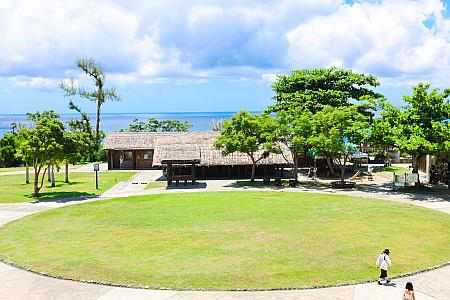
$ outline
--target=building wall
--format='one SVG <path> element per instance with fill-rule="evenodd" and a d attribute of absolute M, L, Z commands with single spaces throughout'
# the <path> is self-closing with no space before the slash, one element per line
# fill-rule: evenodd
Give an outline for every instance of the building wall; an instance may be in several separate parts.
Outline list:
<path fill-rule="evenodd" d="M 251 176 L 251 165 L 240 165 L 236 166 L 226 165 L 220 166 L 197 166 L 195 170 L 196 178 L 201 179 L 218 179 L 222 178 L 227 179 L 249 179 Z M 285 178 L 289 178 L 290 174 L 286 170 L 282 171 L 281 169 L 274 165 L 256 165 L 255 176 L 257 178 L 263 178 L 266 176 L 273 178 L 280 177 Z M 174 166 L 174 171 L 175 175 L 191 174 L 191 167 L 178 167 Z M 288 166 L 283 166 L 286 168 Z"/>
<path fill-rule="evenodd" d="M 151 169 L 153 166 L 153 149 L 146 150 L 108 150 L 108 167 L 110 170 L 119 169 Z M 121 158 L 124 159 L 121 164 Z"/>

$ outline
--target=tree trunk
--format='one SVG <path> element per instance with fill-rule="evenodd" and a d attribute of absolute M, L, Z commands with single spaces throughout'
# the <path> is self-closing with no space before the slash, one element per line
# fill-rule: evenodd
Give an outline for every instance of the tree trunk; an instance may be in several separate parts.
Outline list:
<path fill-rule="evenodd" d="M 52 165 L 51 170 L 51 186 L 54 187 L 56 186 L 55 182 L 54 165 Z"/>
<path fill-rule="evenodd" d="M 419 161 L 422 156 L 421 154 L 418 154 L 413 157 L 413 171 L 411 172 L 415 173 L 418 173 Z"/>
<path fill-rule="evenodd" d="M 47 170 L 48 170 L 47 177 L 47 181 L 50 182 L 51 182 L 51 171 L 50 173 L 51 168 L 51 164 L 49 164 Z"/>
<path fill-rule="evenodd" d="M 448 152 L 447 155 L 447 172 L 448 176 L 447 177 L 448 189 L 450 189 L 450 152 Z"/>
<path fill-rule="evenodd" d="M 250 157 L 252 161 L 251 179 L 251 182 L 254 182 L 255 180 L 255 175 L 256 163 L 255 159 L 251 156 Z"/>
<path fill-rule="evenodd" d="M 413 173 L 417 173 L 418 180 L 419 181 L 415 183 L 415 185 L 419 190 L 420 184 L 420 179 L 419 172 L 418 167 L 419 169 L 419 163 L 420 159 L 422 156 L 422 154 L 417 154 L 417 155 L 413 157 Z"/>
<path fill-rule="evenodd" d="M 34 168 L 34 197 L 39 197 L 39 190 L 40 192 L 39 183 L 39 172 L 37 168 Z M 45 174 L 44 175 L 45 177 Z"/>
<path fill-rule="evenodd" d="M 29 166 L 27 162 L 26 165 L 26 184 L 29 184 L 30 183 L 29 176 Z"/>
<path fill-rule="evenodd" d="M 99 145 L 100 141 L 99 142 L 100 138 L 100 115 L 101 109 L 102 99 L 100 98 L 102 94 L 102 88 L 100 85 L 99 90 L 99 98 L 97 101 L 96 121 L 96 139 L 95 141 L 97 146 Z"/>
<path fill-rule="evenodd" d="M 294 179 L 297 184 L 298 181 L 298 162 L 297 155 L 294 154 L 293 157 L 293 171 Z"/>
<path fill-rule="evenodd" d="M 69 164 L 67 160 L 65 162 L 65 183 L 69 183 Z"/>
<path fill-rule="evenodd" d="M 345 176 L 346 166 L 347 158 L 348 157 L 344 156 L 344 161 L 342 165 L 341 166 L 341 182 L 344 183 L 345 181 Z"/>
<path fill-rule="evenodd" d="M 330 157 L 326 157 L 326 160 L 330 175 L 330 176 L 334 176 L 335 174 L 334 172 L 332 159 Z"/>

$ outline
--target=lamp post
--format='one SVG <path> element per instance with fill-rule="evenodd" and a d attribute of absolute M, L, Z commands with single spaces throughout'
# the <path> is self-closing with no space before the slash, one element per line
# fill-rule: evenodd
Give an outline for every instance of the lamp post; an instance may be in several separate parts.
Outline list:
<path fill-rule="evenodd" d="M 95 174 L 96 180 L 96 187 L 97 191 L 99 189 L 98 184 L 98 178 L 99 164 L 97 163 L 93 165 L 94 167 Z"/>

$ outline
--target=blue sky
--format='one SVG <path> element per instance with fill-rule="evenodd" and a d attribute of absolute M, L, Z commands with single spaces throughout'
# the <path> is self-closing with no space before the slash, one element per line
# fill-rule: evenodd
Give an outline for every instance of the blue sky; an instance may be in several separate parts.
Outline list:
<path fill-rule="evenodd" d="M 382 83 L 380 91 L 398 105 L 402 96 L 410 91 L 410 86 L 421 81 L 431 82 L 436 88 L 449 86 L 450 70 L 450 25 L 449 0 L 382 0 L 355 1 L 333 0 L 238 0 L 220 1 L 215 0 L 133 1 L 106 0 L 52 1 L 1 0 L 0 8 L 0 114 L 52 109 L 63 113 L 68 112 L 67 103 L 57 85 L 62 81 L 73 77 L 78 85 L 86 86 L 90 82 L 73 66 L 77 57 L 93 57 L 103 65 L 107 72 L 109 82 L 116 85 L 123 100 L 118 103 L 109 103 L 104 106 L 104 112 L 152 112 L 261 110 L 271 103 L 272 92 L 270 86 L 277 74 L 289 73 L 293 69 L 338 66 L 376 75 Z M 73 98 L 88 111 L 94 111 L 94 105 L 84 100 Z"/>

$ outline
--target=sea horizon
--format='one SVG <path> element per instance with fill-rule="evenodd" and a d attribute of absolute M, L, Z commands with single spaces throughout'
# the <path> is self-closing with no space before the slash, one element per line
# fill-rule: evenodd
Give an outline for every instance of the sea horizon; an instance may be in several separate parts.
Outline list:
<path fill-rule="evenodd" d="M 181 121 L 188 121 L 193 127 L 188 131 L 206 131 L 211 130 L 212 120 L 226 120 L 236 113 L 236 111 L 216 112 L 197 112 L 191 111 L 189 112 L 138 112 L 134 113 L 126 112 L 114 112 L 102 113 L 100 117 L 100 127 L 105 133 L 116 132 L 121 129 L 125 129 L 132 123 L 135 118 L 145 122 L 149 118 L 155 118 L 161 120 L 175 119 Z M 15 113 L 13 114 L 0 114 L 0 137 L 11 130 L 11 123 L 27 123 L 27 113 Z M 76 118 L 80 116 L 80 113 L 60 113 L 61 119 L 65 124 L 70 118 Z M 90 118 L 93 125 L 96 113 L 87 113 Z M 252 113 L 257 113 L 261 111 L 249 111 Z"/>

